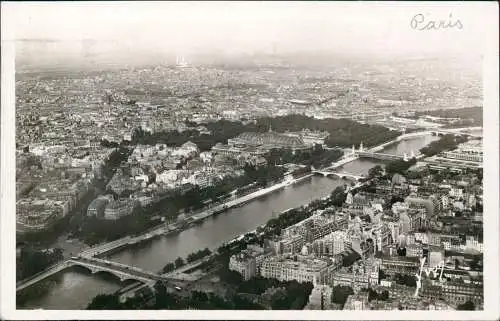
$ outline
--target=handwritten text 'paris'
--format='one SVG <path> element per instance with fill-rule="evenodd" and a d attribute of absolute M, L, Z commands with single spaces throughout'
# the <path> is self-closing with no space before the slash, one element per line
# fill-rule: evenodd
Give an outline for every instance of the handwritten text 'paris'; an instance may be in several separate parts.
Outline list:
<path fill-rule="evenodd" d="M 417 30 L 421 31 L 428 30 L 453 29 L 463 29 L 463 23 L 458 19 L 453 19 L 451 12 L 447 20 L 433 20 L 429 19 L 423 14 L 417 14 L 413 16 L 410 22 L 411 28 Z"/>

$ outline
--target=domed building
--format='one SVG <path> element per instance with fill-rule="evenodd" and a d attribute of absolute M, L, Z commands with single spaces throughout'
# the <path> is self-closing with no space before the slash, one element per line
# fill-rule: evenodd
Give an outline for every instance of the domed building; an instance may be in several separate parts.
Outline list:
<path fill-rule="evenodd" d="M 312 148 L 312 145 L 304 143 L 303 139 L 300 137 L 289 136 L 281 133 L 273 132 L 271 127 L 268 132 L 264 133 L 252 132 L 246 132 L 242 133 L 236 137 L 228 140 L 228 145 L 233 146 L 239 146 L 237 147 L 245 146 L 258 147 L 264 149 L 282 148 L 286 148 L 294 150 L 302 150 Z"/>

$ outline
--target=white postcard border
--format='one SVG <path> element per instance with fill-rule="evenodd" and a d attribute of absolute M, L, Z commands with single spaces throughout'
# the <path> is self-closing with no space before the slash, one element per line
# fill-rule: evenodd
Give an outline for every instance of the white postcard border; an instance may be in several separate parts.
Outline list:
<path fill-rule="evenodd" d="M 15 141 L 14 52 L 13 43 L 8 41 L 13 35 L 8 33 L 11 22 L 2 2 L 2 27 L 1 140 L 1 210 L 0 214 L 1 260 L 1 292 L 0 317 L 7 319 L 39 320 L 44 319 L 149 319 L 153 320 L 164 319 L 220 319 L 235 320 L 240 319 L 317 320 L 338 319 L 355 320 L 366 319 L 377 320 L 400 319 L 417 320 L 432 319 L 482 320 L 499 318 L 499 241 L 498 237 L 499 225 L 499 146 L 498 45 L 498 3 L 459 3 L 448 2 L 439 4 L 445 6 L 461 5 L 466 6 L 487 6 L 492 13 L 477 18 L 485 21 L 484 33 L 477 36 L 484 38 L 484 128 L 484 209 L 487 214 L 484 218 L 485 247 L 484 258 L 484 311 L 478 311 L 259 311 L 173 311 L 169 310 L 133 311 L 84 311 L 62 310 L 15 310 L 15 169 Z M 366 5 L 366 3 L 340 3 L 336 2 L 331 5 L 355 6 Z M 430 3 L 407 2 L 399 5 L 410 5 L 421 7 Z M 377 2 L 378 5 L 395 6 L 395 3 Z"/>

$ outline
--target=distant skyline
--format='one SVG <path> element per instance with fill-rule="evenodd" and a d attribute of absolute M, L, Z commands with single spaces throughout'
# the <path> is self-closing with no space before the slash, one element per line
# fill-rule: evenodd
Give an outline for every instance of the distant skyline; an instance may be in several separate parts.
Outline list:
<path fill-rule="evenodd" d="M 42 39 L 63 41 L 68 44 L 86 42 L 85 46 L 91 46 L 93 42 L 114 44 L 109 48 L 139 48 L 143 52 L 191 53 L 218 52 L 229 54 L 271 52 L 284 53 L 298 51 L 320 51 L 358 54 L 417 55 L 429 54 L 466 56 L 479 55 L 483 50 L 485 38 L 480 36 L 495 25 L 487 26 L 485 16 L 498 19 L 493 6 L 483 3 L 446 3 L 440 4 L 418 3 L 350 3 L 328 2 L 235 2 L 125 2 L 103 3 L 88 2 L 82 3 L 2 3 L 2 15 L 8 17 L 11 23 L 4 39 Z M 460 20 L 463 25 L 462 29 L 431 30 L 419 31 L 411 28 L 410 21 L 417 14 L 422 14 L 428 19 Z"/>

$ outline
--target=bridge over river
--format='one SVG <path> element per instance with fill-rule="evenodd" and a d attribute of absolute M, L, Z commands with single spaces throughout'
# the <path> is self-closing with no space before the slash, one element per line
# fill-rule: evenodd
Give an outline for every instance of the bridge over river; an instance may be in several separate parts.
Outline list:
<path fill-rule="evenodd" d="M 81 257 L 74 257 L 36 275 L 29 279 L 21 281 L 16 284 L 16 292 L 20 291 L 70 267 L 74 266 L 78 266 L 86 268 L 93 274 L 103 272 L 111 274 L 117 277 L 122 281 L 131 280 L 138 281 L 145 284 L 150 284 L 150 285 L 159 280 L 169 281 L 177 279 L 178 276 L 204 262 L 210 258 L 210 256 L 185 265 L 169 273 L 161 274 L 152 272 L 136 267 L 112 261 L 97 258 Z"/>
<path fill-rule="evenodd" d="M 413 152 L 409 155 L 405 153 L 404 155 L 398 155 L 382 153 L 373 152 L 365 151 L 357 151 L 356 155 L 361 158 L 370 158 L 387 161 L 391 161 L 402 160 L 407 161 L 412 158 L 417 157 Z"/>
<path fill-rule="evenodd" d="M 227 215 L 220 215 L 217 221 L 208 221 L 206 225 L 200 225 L 177 236 L 169 238 L 157 238 L 148 245 L 130 255 L 126 252 L 110 259 L 115 261 L 107 265 L 106 261 L 95 258 L 120 248 L 126 248 L 141 241 L 170 231 L 173 227 L 165 224 L 160 227 L 152 229 L 143 235 L 124 238 L 116 241 L 94 247 L 81 253 L 76 259 L 71 259 L 56 265 L 26 280 L 21 281 L 16 285 L 17 292 L 57 273 L 64 274 L 64 270 L 74 266 L 81 266 L 95 273 L 105 272 L 115 275 L 121 280 L 138 280 L 149 284 L 160 278 L 165 278 L 170 282 L 171 278 L 182 271 L 176 270 L 165 276 L 158 273 L 148 272 L 160 270 L 166 262 L 173 261 L 178 256 L 182 257 L 194 251 L 204 247 L 213 247 L 235 236 L 236 231 L 243 233 L 262 224 L 271 217 L 271 212 L 297 206 L 316 198 L 321 193 L 328 194 L 341 182 L 331 183 L 337 180 L 325 180 L 319 176 L 303 183 L 287 188 L 271 197 L 260 202 L 251 202 L 246 205 L 235 209 Z M 70 305 L 75 308 L 85 307 L 87 296 L 95 290 L 97 283 L 101 286 L 100 291 L 114 288 L 103 282 L 95 283 L 86 283 L 87 278 L 81 278 L 82 282 L 72 282 L 76 276 L 70 274 L 72 279 L 65 279 L 48 293 L 38 298 L 34 298 L 19 306 L 68 308 Z M 349 175 L 361 177 L 360 171 L 366 172 L 373 164 L 368 160 L 364 162 L 355 162 L 361 158 L 359 154 L 352 154 L 348 153 L 341 159 L 327 168 L 318 170 L 329 175 L 337 169 L 339 175 Z M 404 139 L 415 140 L 416 144 L 407 145 L 398 152 L 389 152 L 379 146 L 361 151 L 375 154 L 394 153 L 398 154 L 409 153 L 411 148 L 417 150 L 428 143 L 418 137 L 428 135 L 430 133 L 416 132 L 403 135 L 392 141 L 381 145 L 388 146 Z M 141 266 L 144 270 L 132 268 L 132 266 Z M 127 264 L 127 267 L 116 262 L 117 261 Z M 60 296 L 66 296 L 66 300 L 61 300 Z M 184 267 L 186 269 L 196 264 Z"/>
<path fill-rule="evenodd" d="M 20 281 L 16 286 L 16 292 L 20 291 L 49 277 L 55 274 L 73 266 L 80 266 L 86 268 L 93 274 L 101 272 L 109 273 L 117 277 L 122 281 L 129 280 L 140 281 L 138 282 L 146 283 L 159 280 L 163 278 L 162 276 L 136 267 L 128 266 L 120 263 L 94 258 L 74 257 L 57 265 L 27 280 Z"/>
<path fill-rule="evenodd" d="M 471 127 L 469 128 L 441 129 L 435 129 L 404 134 L 403 134 L 392 140 L 368 149 L 364 149 L 362 142 L 357 150 L 353 145 L 352 149 L 344 149 L 345 155 L 336 162 L 332 163 L 329 167 L 321 169 L 313 169 L 312 173 L 325 175 L 325 177 L 334 175 L 341 178 L 351 178 L 357 180 L 364 178 L 366 176 L 345 172 L 335 172 L 336 169 L 356 160 L 360 158 L 368 158 L 386 161 L 391 161 L 402 160 L 406 161 L 413 158 L 420 159 L 426 156 L 420 153 L 416 154 L 413 150 L 409 153 L 403 153 L 403 155 L 390 154 L 380 152 L 392 144 L 405 140 L 434 134 L 444 134 L 467 135 L 475 138 L 483 136 L 466 131 L 471 131 L 481 129 L 481 127 Z"/>
<path fill-rule="evenodd" d="M 340 178 L 350 178 L 356 180 L 358 180 L 366 177 L 363 175 L 357 175 L 350 173 L 343 172 L 339 172 L 331 171 L 327 169 L 323 169 L 321 170 L 313 170 L 312 173 L 315 174 L 320 174 L 326 177 L 331 176 L 336 176 Z"/>

